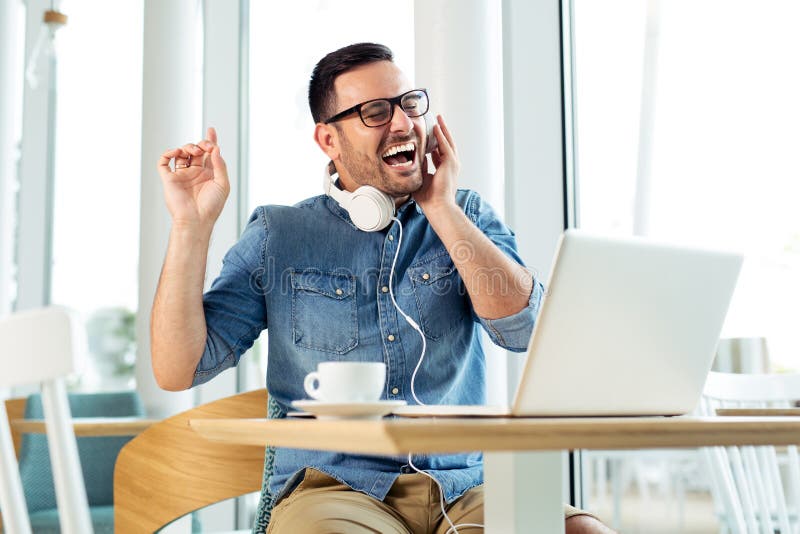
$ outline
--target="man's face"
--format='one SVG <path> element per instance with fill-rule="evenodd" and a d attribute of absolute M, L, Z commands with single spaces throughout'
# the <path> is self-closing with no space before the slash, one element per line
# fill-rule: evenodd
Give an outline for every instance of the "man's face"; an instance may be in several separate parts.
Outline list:
<path fill-rule="evenodd" d="M 418 190 L 422 185 L 422 162 L 424 157 L 425 125 L 423 117 L 409 118 L 399 107 L 395 107 L 392 119 L 388 124 L 377 127 L 366 127 L 356 112 L 332 124 L 337 130 L 339 156 L 335 161 L 343 187 L 351 191 L 362 185 L 371 185 L 395 197 L 403 197 Z M 395 97 L 413 88 L 398 67 L 390 61 L 380 61 L 367 64 L 340 75 L 334 83 L 336 98 L 335 113 L 371 99 Z M 392 147 L 413 144 L 413 152 L 402 151 L 392 155 L 385 156 Z"/>

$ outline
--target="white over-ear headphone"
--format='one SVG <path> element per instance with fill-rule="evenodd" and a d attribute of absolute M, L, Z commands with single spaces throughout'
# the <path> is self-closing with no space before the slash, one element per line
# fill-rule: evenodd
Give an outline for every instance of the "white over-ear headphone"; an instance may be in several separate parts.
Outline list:
<path fill-rule="evenodd" d="M 366 185 L 358 187 L 354 192 L 343 191 L 336 186 L 334 176 L 338 175 L 332 161 L 325 166 L 323 189 L 326 194 L 338 202 L 341 207 L 347 211 L 354 225 L 361 230 L 369 232 L 382 230 L 388 226 L 394 216 L 395 210 L 394 200 L 387 194 L 374 187 Z"/>

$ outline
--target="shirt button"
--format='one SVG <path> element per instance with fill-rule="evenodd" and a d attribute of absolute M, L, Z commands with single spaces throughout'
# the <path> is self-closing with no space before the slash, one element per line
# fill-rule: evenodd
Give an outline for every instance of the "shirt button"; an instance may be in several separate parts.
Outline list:
<path fill-rule="evenodd" d="M 393 241 L 394 238 L 393 235 L 389 235 L 388 238 L 391 241 Z"/>
<path fill-rule="evenodd" d="M 395 388 L 392 388 L 391 392 L 393 395 L 397 395 L 399 393 L 399 389 L 397 387 L 393 387 Z"/>
<path fill-rule="evenodd" d="M 342 295 L 343 293 L 344 292 L 340 289 L 338 287 L 335 291 L 336 294 L 338 295 Z"/>
<path fill-rule="evenodd" d="M 428 280 L 430 277 L 431 276 L 427 273 L 424 273 L 422 276 L 422 277 L 424 280 Z"/>
<path fill-rule="evenodd" d="M 395 340 L 395 336 L 391 334 L 387 336 L 388 341 L 393 341 Z"/>
<path fill-rule="evenodd" d="M 390 289 L 386 286 L 383 286 L 381 289 L 381 290 L 383 293 L 387 293 L 389 290 Z"/>

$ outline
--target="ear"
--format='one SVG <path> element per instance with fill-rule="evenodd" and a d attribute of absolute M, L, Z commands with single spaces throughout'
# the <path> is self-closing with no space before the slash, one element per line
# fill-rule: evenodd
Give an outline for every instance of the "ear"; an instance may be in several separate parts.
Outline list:
<path fill-rule="evenodd" d="M 314 136 L 314 140 L 327 156 L 330 159 L 334 161 L 338 159 L 339 153 L 339 147 L 338 132 L 334 126 L 322 123 L 317 123 L 315 127 Z"/>

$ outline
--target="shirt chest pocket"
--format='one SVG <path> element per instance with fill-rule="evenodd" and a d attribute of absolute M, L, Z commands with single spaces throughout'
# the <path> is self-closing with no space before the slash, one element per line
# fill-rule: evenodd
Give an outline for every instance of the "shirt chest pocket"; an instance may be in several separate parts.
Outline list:
<path fill-rule="evenodd" d="M 358 345 L 358 332 L 356 290 L 356 281 L 354 276 L 338 273 L 323 272 L 315 269 L 299 271 L 292 271 L 291 277 L 292 293 L 292 317 L 293 339 L 295 345 L 309 349 L 344 355 Z"/>
<path fill-rule="evenodd" d="M 449 332 L 462 321 L 471 320 L 465 289 L 450 256 L 445 254 L 411 266 L 408 271 L 419 313 L 420 321 L 420 327 L 428 338 L 435 340 L 440 338 Z"/>

